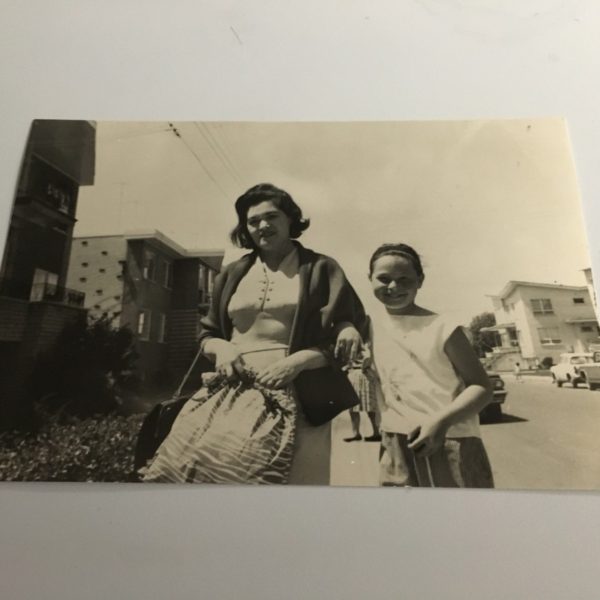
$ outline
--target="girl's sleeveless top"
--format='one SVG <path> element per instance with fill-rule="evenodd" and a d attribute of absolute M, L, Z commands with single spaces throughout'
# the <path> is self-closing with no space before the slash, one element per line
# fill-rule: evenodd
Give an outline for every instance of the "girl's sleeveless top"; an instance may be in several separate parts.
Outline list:
<path fill-rule="evenodd" d="M 450 404 L 464 388 L 464 384 L 454 369 L 444 350 L 444 345 L 450 336 L 461 324 L 437 314 L 426 316 L 390 315 L 383 310 L 372 318 L 372 332 L 373 358 L 382 387 L 383 403 L 381 410 L 381 427 L 383 431 L 408 434 L 420 423 L 425 415 L 432 414 Z M 478 414 L 449 427 L 446 437 L 480 437 Z"/>

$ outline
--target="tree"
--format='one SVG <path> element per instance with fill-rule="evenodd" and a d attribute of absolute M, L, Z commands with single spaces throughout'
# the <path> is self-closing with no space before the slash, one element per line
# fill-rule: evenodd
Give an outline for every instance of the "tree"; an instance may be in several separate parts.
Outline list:
<path fill-rule="evenodd" d="M 38 358 L 34 376 L 34 399 L 43 405 L 43 409 L 53 412 L 60 410 L 72 415 L 83 418 L 93 415 L 110 413 L 119 407 L 122 393 L 126 390 L 134 390 L 138 381 L 134 373 L 135 362 L 137 357 L 133 344 L 133 334 L 127 327 L 114 328 L 106 317 L 88 321 L 84 319 L 67 325 L 60 334 L 52 348 Z"/>
<path fill-rule="evenodd" d="M 472 338 L 472 343 L 479 357 L 483 358 L 486 352 L 489 352 L 497 345 L 495 332 L 481 332 L 482 328 L 494 326 L 496 323 L 495 315 L 490 312 L 484 312 L 474 317 L 471 321 L 469 328 Z"/>

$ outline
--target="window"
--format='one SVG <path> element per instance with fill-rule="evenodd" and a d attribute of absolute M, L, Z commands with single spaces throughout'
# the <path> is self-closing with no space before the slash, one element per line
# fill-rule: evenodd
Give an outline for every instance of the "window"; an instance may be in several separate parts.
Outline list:
<path fill-rule="evenodd" d="M 581 331 L 584 332 L 593 332 L 594 330 L 595 329 L 591 326 L 587 326 L 583 325 L 585 326 L 581 326 Z"/>
<path fill-rule="evenodd" d="M 532 308 L 533 314 L 553 314 L 552 304 L 550 299 L 531 299 L 530 301 Z"/>
<path fill-rule="evenodd" d="M 30 295 L 30 300 L 32 301 L 53 300 L 57 292 L 58 274 L 46 271 L 42 269 L 36 268 L 34 272 Z"/>
<path fill-rule="evenodd" d="M 87 278 L 85 277 L 80 277 L 79 280 L 81 282 L 86 282 L 87 280 Z"/>
<path fill-rule="evenodd" d="M 82 246 L 88 246 L 88 241 L 84 240 L 81 243 Z"/>
<path fill-rule="evenodd" d="M 97 289 L 95 293 L 98 295 L 102 295 L 103 294 L 103 290 L 101 289 Z"/>
<path fill-rule="evenodd" d="M 212 295 L 214 284 L 215 273 L 211 270 L 209 270 L 208 275 L 208 288 L 207 290 L 209 295 Z"/>
<path fill-rule="evenodd" d="M 106 269 L 102 268 L 100 268 L 99 271 L 101 273 L 105 273 L 106 271 Z"/>
<path fill-rule="evenodd" d="M 101 253 L 103 256 L 107 256 L 108 254 L 109 253 L 105 250 L 101 251 Z"/>
<path fill-rule="evenodd" d="M 88 266 L 88 262 L 82 262 L 81 265 L 82 267 L 86 267 Z"/>
<path fill-rule="evenodd" d="M 121 297 L 120 295 L 116 295 L 115 297 L 114 295 L 114 299 L 118 301 L 122 298 Z"/>
<path fill-rule="evenodd" d="M 576 304 L 585 304 L 585 299 L 582 297 L 574 297 L 573 299 L 573 303 Z"/>
<path fill-rule="evenodd" d="M 548 328 L 539 328 L 538 332 L 541 344 L 545 345 L 558 344 L 562 341 L 560 337 L 559 329 L 555 327 Z"/>
<path fill-rule="evenodd" d="M 156 271 L 156 257 L 154 253 L 148 250 L 144 250 L 143 278 L 151 281 L 155 281 Z"/>
<path fill-rule="evenodd" d="M 140 340 L 149 340 L 150 336 L 150 324 L 151 312 L 148 310 L 141 310 L 138 315 L 137 332 Z"/>
<path fill-rule="evenodd" d="M 159 317 L 158 342 L 162 343 L 165 342 L 166 338 L 166 315 L 163 313 L 159 313 Z"/>
<path fill-rule="evenodd" d="M 163 285 L 168 288 L 172 288 L 172 263 L 164 260 L 163 281 Z"/>

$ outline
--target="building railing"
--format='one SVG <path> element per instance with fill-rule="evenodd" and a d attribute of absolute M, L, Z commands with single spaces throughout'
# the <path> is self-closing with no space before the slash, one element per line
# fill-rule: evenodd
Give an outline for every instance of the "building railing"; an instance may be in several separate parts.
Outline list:
<path fill-rule="evenodd" d="M 30 301 L 50 302 L 64 304 L 71 306 L 84 307 L 85 293 L 80 291 L 67 288 L 45 282 L 47 283 L 39 283 L 31 285 L 31 290 Z"/>
<path fill-rule="evenodd" d="M 67 288 L 46 282 L 31 284 L 19 280 L 9 279 L 0 279 L 0 295 L 35 302 L 49 302 L 63 304 L 78 307 L 84 307 L 85 293 L 80 291 Z"/>

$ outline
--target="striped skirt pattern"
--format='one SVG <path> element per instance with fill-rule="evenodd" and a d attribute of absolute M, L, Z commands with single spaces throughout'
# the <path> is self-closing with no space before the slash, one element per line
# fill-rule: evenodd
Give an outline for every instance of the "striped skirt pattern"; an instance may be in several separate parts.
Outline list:
<path fill-rule="evenodd" d="M 364 411 L 365 412 L 375 412 L 378 410 L 377 401 L 377 382 L 373 373 L 369 371 L 365 372 L 359 368 L 352 368 L 348 370 L 348 378 L 359 398 L 360 403 L 349 410 L 356 412 Z"/>
<path fill-rule="evenodd" d="M 160 447 L 149 465 L 140 470 L 143 481 L 185 483 L 215 483 L 278 484 L 287 482 L 293 456 L 296 419 L 296 404 L 290 393 L 285 390 L 268 390 L 253 382 L 253 372 L 248 371 L 244 381 L 232 386 L 215 375 L 209 384 L 201 389 L 185 404 L 173 425 L 171 431 Z"/>

